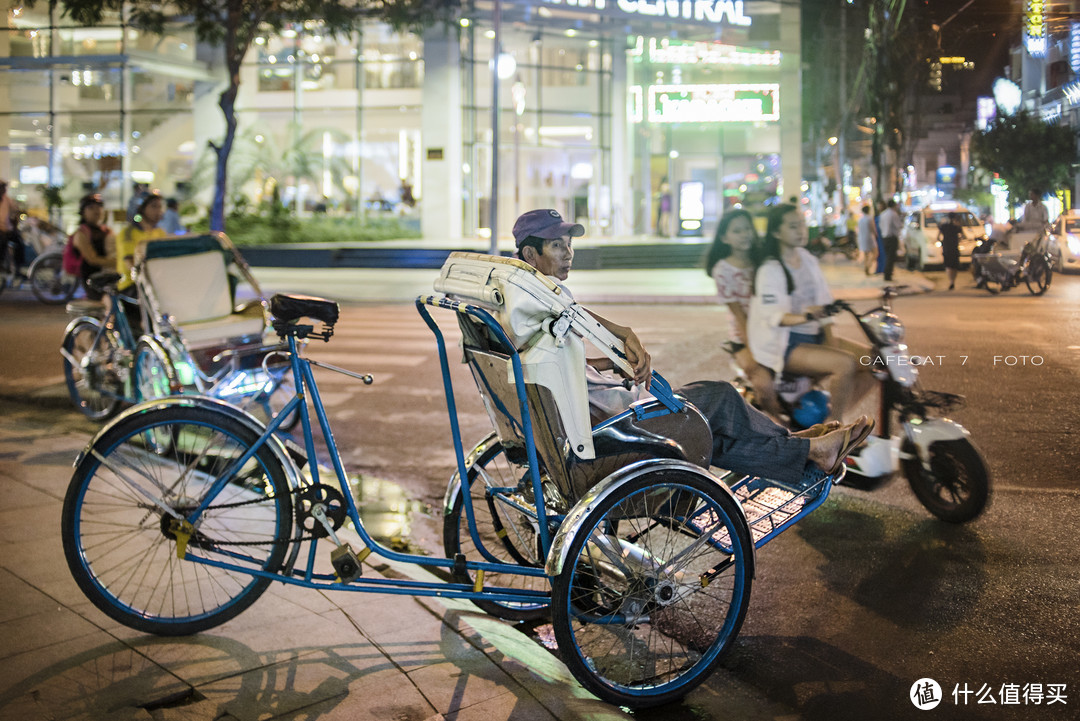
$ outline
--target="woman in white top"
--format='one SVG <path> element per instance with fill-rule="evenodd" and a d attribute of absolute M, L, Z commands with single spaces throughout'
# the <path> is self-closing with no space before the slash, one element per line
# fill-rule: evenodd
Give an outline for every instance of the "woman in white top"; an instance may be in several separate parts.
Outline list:
<path fill-rule="evenodd" d="M 757 240 L 757 235 L 749 212 L 739 209 L 728 211 L 723 215 L 715 233 L 714 240 L 705 258 L 705 270 L 715 281 L 720 302 L 726 304 L 730 314 L 730 328 L 729 339 L 725 346 L 754 388 L 762 407 L 769 412 L 777 413 L 781 410 L 776 397 L 771 371 L 756 361 L 747 346 L 747 321 L 752 289 L 754 268 L 751 256 L 751 248 Z"/>
<path fill-rule="evenodd" d="M 777 374 L 784 372 L 818 379 L 831 375 L 831 418 L 840 419 L 856 395 L 855 380 L 861 368 L 855 355 L 844 346 L 851 346 L 833 337 L 830 328 L 831 319 L 825 318 L 824 306 L 834 300 L 816 258 L 806 250 L 807 232 L 803 215 L 794 205 L 779 205 L 769 213 L 765 239 L 755 246 L 753 253 L 756 269 L 747 327 L 748 346 L 754 358 Z"/>

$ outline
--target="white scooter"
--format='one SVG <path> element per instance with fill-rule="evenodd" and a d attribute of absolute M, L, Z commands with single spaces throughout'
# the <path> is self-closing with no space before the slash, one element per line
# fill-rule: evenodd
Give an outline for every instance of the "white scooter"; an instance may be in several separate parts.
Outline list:
<path fill-rule="evenodd" d="M 876 434 L 846 459 L 847 471 L 844 483 L 869 490 L 880 486 L 898 470 L 902 470 L 916 496 L 929 511 L 942 520 L 953 523 L 967 522 L 980 515 L 989 500 L 990 475 L 983 457 L 971 440 L 968 431 L 952 419 L 934 416 L 960 406 L 964 397 L 955 394 L 923 390 L 918 385 L 918 367 L 923 359 L 910 354 L 905 344 L 903 322 L 892 313 L 891 301 L 900 289 L 886 287 L 881 307 L 859 314 L 844 301 L 836 301 L 827 308 L 832 314 L 845 310 L 855 317 L 872 347 L 864 361 L 881 385 L 881 404 Z M 792 420 L 799 421 L 801 409 L 804 413 L 802 426 L 816 421 L 814 410 L 823 418 L 828 408 L 821 414 L 822 394 L 807 378 L 794 378 L 777 384 L 778 395 L 793 409 Z M 746 395 L 753 402 L 752 389 L 746 386 Z"/>

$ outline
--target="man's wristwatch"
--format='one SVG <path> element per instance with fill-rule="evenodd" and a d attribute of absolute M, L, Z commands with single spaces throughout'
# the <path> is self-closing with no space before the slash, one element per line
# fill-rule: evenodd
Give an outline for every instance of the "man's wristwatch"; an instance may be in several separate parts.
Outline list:
<path fill-rule="evenodd" d="M 817 320 L 815 316 L 812 312 L 806 311 L 805 316 L 806 321 L 811 322 Z"/>

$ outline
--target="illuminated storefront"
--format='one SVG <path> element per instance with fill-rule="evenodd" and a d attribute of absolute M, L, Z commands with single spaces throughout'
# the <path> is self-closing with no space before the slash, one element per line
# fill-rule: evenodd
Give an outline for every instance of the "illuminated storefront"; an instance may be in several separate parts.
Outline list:
<path fill-rule="evenodd" d="M 724 208 L 797 193 L 801 174 L 799 14 L 778 3 L 725 0 L 538 0 L 502 4 L 498 139 L 492 139 L 493 33 L 491 2 L 477 0 L 462 6 L 458 25 L 430 29 L 421 37 L 397 34 L 375 23 L 349 38 L 335 38 L 314 21 L 258 37 L 245 61 L 237 107 L 239 127 L 230 167 L 233 193 L 256 201 L 276 194 L 302 213 L 324 205 L 331 213 L 398 212 L 414 219 L 428 237 L 472 238 L 489 232 L 493 144 L 498 150 L 498 228 L 505 239 L 518 211 L 551 206 L 587 225 L 590 234 L 691 233 L 707 230 Z M 103 187 L 111 207 L 123 207 L 132 179 L 145 179 L 169 194 L 212 187 L 212 158 L 205 149 L 224 132 L 217 99 L 221 86 L 221 67 L 198 54 L 189 31 L 176 30 L 160 40 L 114 22 L 95 28 L 67 27 L 43 5 L 31 12 L 11 3 L 0 80 L 7 112 L 0 112 L 0 178 L 22 179 L 24 195 L 39 183 L 64 183 L 73 199 L 83 187 Z M 398 204 L 404 182 L 419 200 L 414 209 Z M 670 227 L 656 228 L 660 207 L 669 208 Z"/>

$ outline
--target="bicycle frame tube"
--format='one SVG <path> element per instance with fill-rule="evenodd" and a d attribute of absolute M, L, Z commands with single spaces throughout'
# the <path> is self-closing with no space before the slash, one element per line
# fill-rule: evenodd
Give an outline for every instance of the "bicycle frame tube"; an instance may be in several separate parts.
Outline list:
<path fill-rule="evenodd" d="M 348 515 L 361 539 L 371 551 L 386 559 L 424 566 L 453 568 L 456 562 L 452 559 L 442 559 L 397 552 L 378 543 L 366 530 L 361 520 L 311 368 L 311 362 L 298 354 L 295 336 L 288 337 L 291 364 L 297 391 L 259 437 L 213 484 L 198 506 L 186 519 L 193 525 L 197 525 L 198 519 L 225 487 L 233 475 L 257 453 L 293 410 L 299 409 L 312 482 L 319 483 L 319 473 L 311 424 L 311 416 L 304 392 L 310 394 L 312 407 L 322 432 L 341 491 L 346 500 Z M 195 562 L 302 585 L 319 586 L 312 579 L 329 580 L 333 577 L 313 574 L 313 566 L 317 541 L 313 541 L 304 579 L 294 579 L 286 575 L 260 571 L 193 555 L 188 557 Z M 403 584 L 411 590 L 395 592 L 463 598 L 485 598 L 484 592 L 474 592 L 463 589 L 453 590 L 453 584 L 412 582 L 419 585 Z M 501 563 L 466 562 L 467 569 L 536 576 L 545 576 L 544 569 Z M 385 578 L 375 581 L 360 578 L 351 582 L 356 588 L 335 583 L 333 587 L 351 590 L 382 590 L 386 586 L 395 586 L 403 583 L 384 583 Z M 528 601 L 547 596 L 537 592 L 507 590 L 498 592 L 500 600 Z M 456 449 L 461 456 L 460 441 Z M 445 348 L 441 349 L 445 361 Z M 448 590 L 435 590 L 446 586 Z M 418 593 L 429 588 L 430 592 Z"/>
<path fill-rule="evenodd" d="M 458 301 L 429 296 L 416 299 L 417 309 L 435 335 L 438 343 L 444 386 L 458 466 L 459 477 L 465 484 L 468 478 L 457 415 L 444 338 L 438 325 L 427 311 L 425 305 L 446 309 L 468 314 L 483 322 L 510 348 L 514 348 L 513 342 L 507 337 L 500 324 L 484 309 Z M 523 372 L 519 354 L 515 351 L 511 356 L 516 391 L 521 412 L 523 436 L 526 440 L 526 449 L 535 502 L 542 557 L 546 557 L 550 548 L 550 538 L 547 526 L 547 517 L 543 499 L 543 490 L 532 432 L 532 424 L 527 402 Z M 471 494 L 463 493 L 463 499 L 472 540 L 485 557 L 490 557 L 479 537 L 472 507 Z"/>

